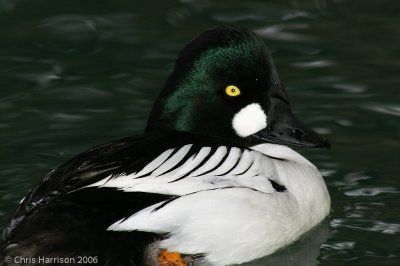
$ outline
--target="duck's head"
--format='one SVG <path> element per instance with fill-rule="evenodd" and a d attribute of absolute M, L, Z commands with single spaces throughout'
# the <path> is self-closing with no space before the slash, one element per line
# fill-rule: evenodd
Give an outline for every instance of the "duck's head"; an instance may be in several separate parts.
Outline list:
<path fill-rule="evenodd" d="M 291 112 L 287 95 L 282 84 L 279 79 L 264 42 L 253 33 L 243 29 L 228 27 L 221 27 L 205 31 L 190 42 L 180 53 L 172 73 L 168 79 L 154 106 L 145 131 L 179 130 L 227 139 L 246 146 L 267 142 L 281 144 L 289 144 L 308 147 L 328 147 L 330 142 L 300 122 Z"/>

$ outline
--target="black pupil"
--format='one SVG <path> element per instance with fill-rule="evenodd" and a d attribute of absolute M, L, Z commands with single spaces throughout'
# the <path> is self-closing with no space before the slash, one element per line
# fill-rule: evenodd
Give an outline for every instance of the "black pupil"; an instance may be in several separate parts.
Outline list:
<path fill-rule="evenodd" d="M 234 88 L 232 88 L 231 91 L 233 93 L 237 90 Z"/>

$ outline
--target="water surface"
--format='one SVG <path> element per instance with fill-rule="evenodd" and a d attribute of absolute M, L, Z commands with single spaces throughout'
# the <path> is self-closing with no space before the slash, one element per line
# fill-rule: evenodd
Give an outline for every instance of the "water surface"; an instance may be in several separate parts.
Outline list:
<path fill-rule="evenodd" d="M 271 257 L 248 265 L 400 265 L 400 234 L 399 178 L 398 174 L 400 154 L 400 48 L 400 4 L 394 0 L 372 1 L 317 0 L 233 1 L 168 0 L 164 1 L 46 0 L 0 0 L 0 219 L 1 225 L 23 195 L 49 171 L 72 156 L 95 145 L 142 131 L 153 101 L 172 67 L 177 51 L 198 33 L 212 26 L 230 24 L 246 27 L 257 32 L 267 43 L 281 78 L 289 94 L 294 112 L 316 130 L 328 136 L 333 145 L 332 150 L 299 150 L 322 170 L 332 198 L 332 211 L 328 220 L 297 243 Z"/>

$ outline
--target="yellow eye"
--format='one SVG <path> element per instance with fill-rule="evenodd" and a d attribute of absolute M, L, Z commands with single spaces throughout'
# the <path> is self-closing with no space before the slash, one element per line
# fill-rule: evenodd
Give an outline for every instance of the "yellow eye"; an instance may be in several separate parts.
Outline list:
<path fill-rule="evenodd" d="M 241 93 L 239 88 L 233 85 L 230 85 L 226 87 L 225 92 L 228 96 L 235 97 L 240 95 Z"/>

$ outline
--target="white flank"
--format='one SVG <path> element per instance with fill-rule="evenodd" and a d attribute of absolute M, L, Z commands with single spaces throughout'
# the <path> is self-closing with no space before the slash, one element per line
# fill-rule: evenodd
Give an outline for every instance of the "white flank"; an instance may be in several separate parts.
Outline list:
<path fill-rule="evenodd" d="M 251 135 L 267 127 L 267 116 L 259 104 L 256 103 L 252 103 L 243 108 L 233 117 L 232 124 L 233 128 L 238 136 L 242 137 L 246 137 Z"/>
<path fill-rule="evenodd" d="M 274 196 L 245 188 L 227 188 L 227 189 L 203 191 L 178 198 L 158 210 L 153 210 L 161 204 L 154 205 L 122 221 L 115 223 L 109 227 L 109 230 L 118 231 L 129 231 L 136 230 L 160 233 L 169 233 L 168 237 L 160 243 L 161 248 L 186 254 L 205 254 L 208 261 L 213 265 L 227 265 L 239 263 L 263 256 L 295 240 L 301 232 L 309 228 L 299 216 L 299 209 L 293 197 L 287 193 L 280 193 Z M 279 217 L 290 218 L 284 220 Z"/>

